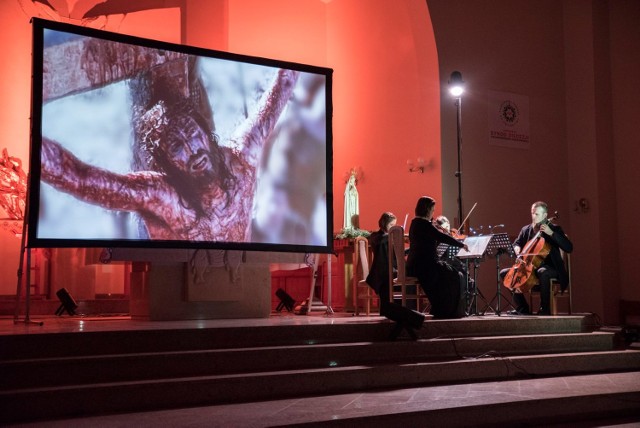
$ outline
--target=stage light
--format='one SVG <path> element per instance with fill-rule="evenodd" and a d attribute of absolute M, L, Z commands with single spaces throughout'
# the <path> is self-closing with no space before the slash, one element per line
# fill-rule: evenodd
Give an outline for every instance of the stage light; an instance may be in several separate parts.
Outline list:
<path fill-rule="evenodd" d="M 74 316 L 76 313 L 75 311 L 78 307 L 77 303 L 65 287 L 57 291 L 56 294 L 61 303 L 60 307 L 56 310 L 55 315 L 60 316 L 66 311 L 70 315 Z"/>
<path fill-rule="evenodd" d="M 458 98 L 464 93 L 464 82 L 462 79 L 462 74 L 458 71 L 453 71 L 450 77 L 449 84 L 449 91 L 452 96 Z"/>
<path fill-rule="evenodd" d="M 289 312 L 293 311 L 295 303 L 295 299 L 294 299 L 284 290 L 282 288 L 278 288 L 274 294 L 280 299 L 280 302 L 276 308 L 276 311 L 280 312 L 284 307 Z"/>

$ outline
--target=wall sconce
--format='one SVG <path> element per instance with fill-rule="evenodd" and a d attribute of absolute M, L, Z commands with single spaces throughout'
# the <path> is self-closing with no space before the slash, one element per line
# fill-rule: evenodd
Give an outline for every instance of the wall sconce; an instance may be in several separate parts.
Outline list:
<path fill-rule="evenodd" d="M 412 159 L 407 160 L 407 165 L 409 172 L 417 172 L 424 173 L 425 169 L 425 162 L 424 158 L 420 157 L 418 157 L 415 165 Z"/>
<path fill-rule="evenodd" d="M 580 213 L 585 213 L 589 212 L 590 208 L 590 204 L 588 199 L 583 197 L 579 200 L 575 202 L 575 206 L 574 211 Z"/>

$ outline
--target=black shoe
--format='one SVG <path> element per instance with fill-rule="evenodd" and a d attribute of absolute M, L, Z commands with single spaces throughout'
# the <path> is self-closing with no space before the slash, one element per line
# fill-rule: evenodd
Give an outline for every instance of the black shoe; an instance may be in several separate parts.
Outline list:
<path fill-rule="evenodd" d="M 394 341 L 396 340 L 403 329 L 403 326 L 399 323 L 395 323 L 389 335 L 389 339 L 390 341 Z"/>
<path fill-rule="evenodd" d="M 507 312 L 507 315 L 513 315 L 517 316 L 528 315 L 532 315 L 531 312 L 527 311 L 517 310 L 512 310 Z"/>
<path fill-rule="evenodd" d="M 551 316 L 551 315 L 550 311 L 545 311 L 539 310 L 541 311 L 538 311 L 536 315 L 541 316 Z"/>
<path fill-rule="evenodd" d="M 413 328 L 409 327 L 405 327 L 405 329 L 413 341 L 417 341 L 418 339 L 418 337 L 416 333 Z"/>

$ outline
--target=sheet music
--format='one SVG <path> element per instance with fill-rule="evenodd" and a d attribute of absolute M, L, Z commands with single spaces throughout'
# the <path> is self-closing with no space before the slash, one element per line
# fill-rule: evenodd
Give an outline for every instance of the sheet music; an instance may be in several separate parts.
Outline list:
<path fill-rule="evenodd" d="M 477 236 L 467 237 L 463 242 L 468 246 L 469 250 L 468 252 L 462 247 L 456 256 L 461 259 L 470 258 L 482 258 L 489 242 L 492 238 L 492 235 L 481 235 Z"/>

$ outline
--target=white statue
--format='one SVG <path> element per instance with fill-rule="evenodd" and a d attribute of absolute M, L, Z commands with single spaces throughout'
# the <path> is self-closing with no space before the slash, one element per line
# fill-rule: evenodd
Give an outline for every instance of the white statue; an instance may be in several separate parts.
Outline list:
<path fill-rule="evenodd" d="M 344 224 L 343 226 L 345 230 L 350 229 L 359 229 L 359 199 L 358 192 L 356 188 L 356 175 L 354 171 L 352 171 L 347 182 L 344 195 Z"/>

